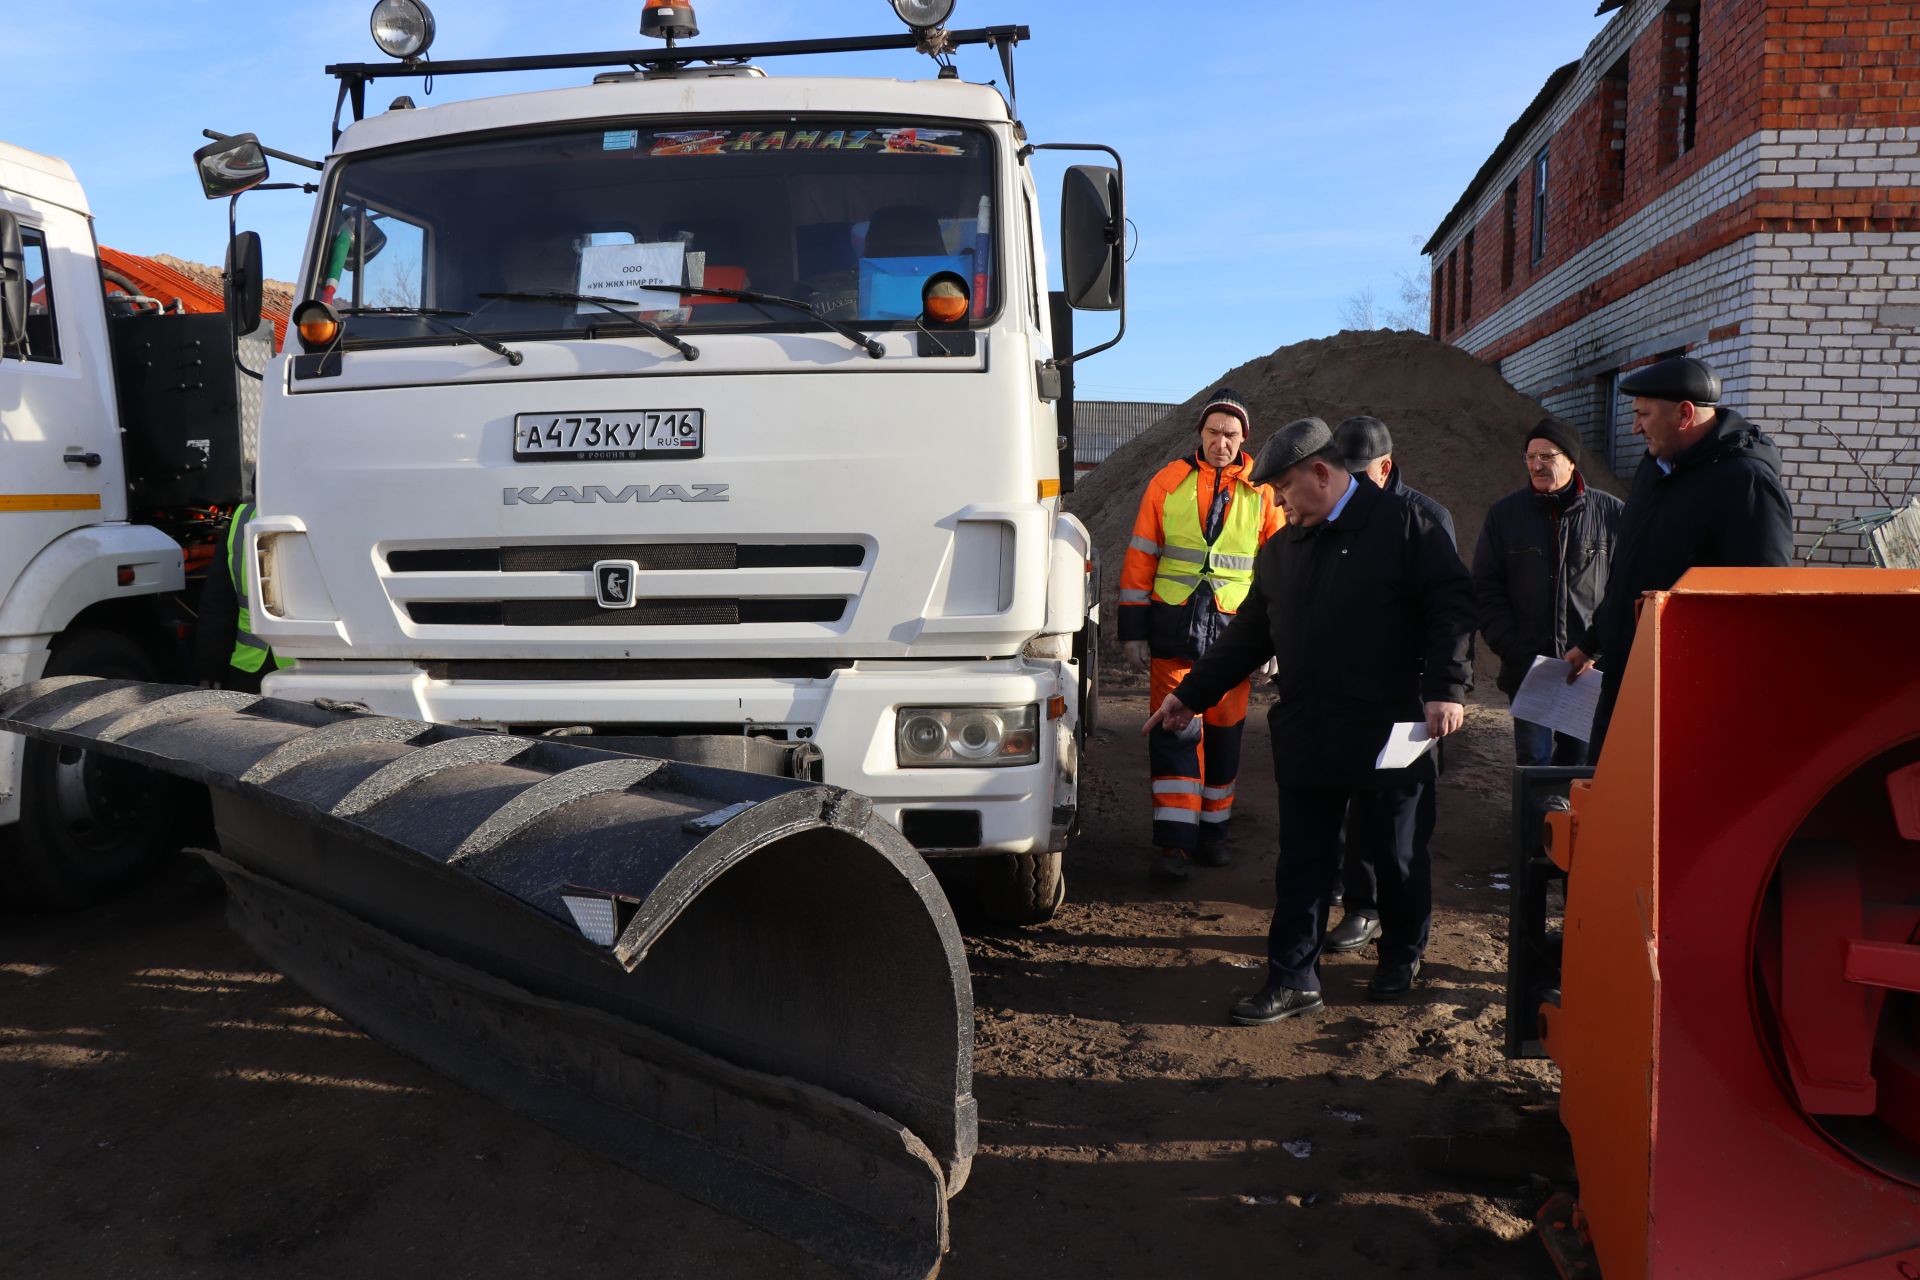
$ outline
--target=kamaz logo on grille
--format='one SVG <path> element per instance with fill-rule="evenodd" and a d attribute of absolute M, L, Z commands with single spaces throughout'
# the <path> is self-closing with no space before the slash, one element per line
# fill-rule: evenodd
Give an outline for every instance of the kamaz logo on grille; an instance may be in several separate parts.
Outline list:
<path fill-rule="evenodd" d="M 507 487 L 503 489 L 503 505 L 544 505 L 556 503 L 590 504 L 594 503 L 727 502 L 730 484 L 659 485 L 630 484 L 617 488 L 600 485 L 575 486 L 561 485 L 543 489 L 539 486 Z"/>

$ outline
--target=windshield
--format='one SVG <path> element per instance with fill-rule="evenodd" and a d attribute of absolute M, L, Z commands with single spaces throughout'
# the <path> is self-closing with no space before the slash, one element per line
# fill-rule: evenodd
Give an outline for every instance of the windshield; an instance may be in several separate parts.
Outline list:
<path fill-rule="evenodd" d="M 956 276 L 967 297 L 965 321 L 982 324 L 998 307 L 991 138 L 981 129 L 837 120 L 727 120 L 705 127 L 652 128 L 615 124 L 382 153 L 343 162 L 333 176 L 330 214 L 307 293 L 329 300 L 345 314 L 347 343 L 449 341 L 448 329 L 418 312 L 457 317 L 465 330 L 503 336 L 585 336 L 592 330 L 631 332 L 604 304 L 608 299 L 659 326 L 689 330 L 806 328 L 805 313 L 759 301 L 678 293 L 673 286 L 769 294 L 806 303 L 826 318 L 868 328 L 911 327 L 925 319 L 926 292 L 952 294 Z"/>

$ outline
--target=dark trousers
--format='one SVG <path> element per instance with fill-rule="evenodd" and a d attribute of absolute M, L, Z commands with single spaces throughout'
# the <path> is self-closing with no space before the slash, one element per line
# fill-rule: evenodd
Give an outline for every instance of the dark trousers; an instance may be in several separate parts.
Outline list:
<path fill-rule="evenodd" d="M 1588 743 L 1587 762 L 1597 765 L 1619 694 L 1622 676 L 1610 671 L 1603 671 L 1603 680 L 1601 694 L 1597 704 L 1592 733 Z"/>
<path fill-rule="evenodd" d="M 1389 856 L 1383 846 L 1368 847 L 1366 843 L 1352 839 L 1351 817 L 1342 835 L 1344 848 L 1342 862 L 1343 904 L 1345 912 L 1379 917 L 1378 882 L 1374 861 L 1379 856 Z M 1437 824 L 1437 785 L 1425 784 L 1421 788 L 1415 819 L 1414 840 L 1421 866 L 1430 866 L 1430 842 Z M 1442 767 L 1443 741 L 1434 747 L 1436 770 Z M 1361 793 L 1355 792 L 1356 801 Z"/>
<path fill-rule="evenodd" d="M 1431 907 L 1430 867 L 1425 844 L 1416 837 L 1423 793 L 1433 790 L 1427 783 L 1361 791 L 1343 789 L 1282 786 L 1279 791 L 1279 854 L 1275 872 L 1276 906 L 1269 933 L 1269 981 L 1276 986 L 1319 991 L 1318 961 L 1328 921 L 1332 884 L 1342 865 L 1340 835 L 1343 817 L 1347 820 L 1349 842 L 1371 865 L 1383 935 L 1378 945 L 1381 963 L 1407 964 L 1419 959 L 1429 938 Z"/>

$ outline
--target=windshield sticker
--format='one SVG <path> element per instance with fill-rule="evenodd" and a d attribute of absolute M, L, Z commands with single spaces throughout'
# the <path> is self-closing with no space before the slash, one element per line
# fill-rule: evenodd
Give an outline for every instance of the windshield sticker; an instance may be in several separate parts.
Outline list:
<path fill-rule="evenodd" d="M 896 127 L 875 129 L 827 130 L 806 129 L 784 130 L 738 130 L 702 129 L 655 133 L 648 154 L 654 156 L 714 155 L 744 152 L 863 151 L 885 154 L 965 156 L 967 147 L 942 140 L 964 138 L 961 130 Z"/>
<path fill-rule="evenodd" d="M 677 240 L 638 244 L 588 245 L 582 249 L 577 291 L 581 294 L 627 302 L 642 310 L 663 311 L 680 307 L 680 294 L 650 286 L 678 286 L 685 283 L 686 243 Z M 580 303 L 577 309 L 583 313 L 601 310 L 592 304 Z"/>
<path fill-rule="evenodd" d="M 608 151 L 635 149 L 639 145 L 639 129 L 629 129 L 627 130 L 608 130 L 603 133 L 603 150 Z"/>

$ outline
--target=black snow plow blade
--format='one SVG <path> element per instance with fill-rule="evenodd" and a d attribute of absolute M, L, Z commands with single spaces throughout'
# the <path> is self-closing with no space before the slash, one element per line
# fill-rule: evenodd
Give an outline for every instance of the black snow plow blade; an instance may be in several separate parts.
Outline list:
<path fill-rule="evenodd" d="M 963 1184 L 976 1143 L 970 985 L 958 930 L 925 862 L 856 795 L 836 788 L 220 691 L 65 676 L 0 696 L 0 728 L 117 757 L 208 785 L 213 797 L 232 923 L 271 964 L 380 1040 L 640 1173 L 793 1242 L 859 1276 L 935 1275 L 947 1240 L 946 1200 Z"/>

